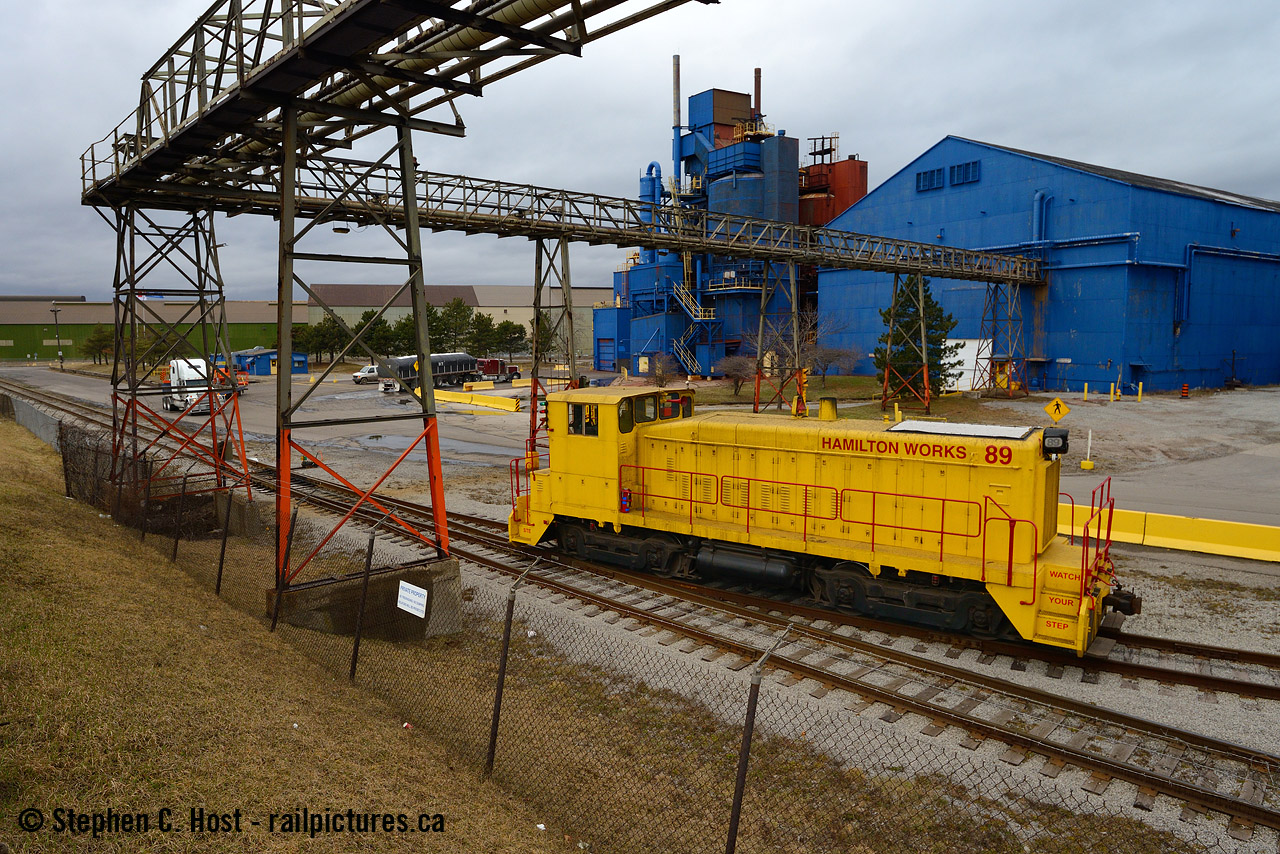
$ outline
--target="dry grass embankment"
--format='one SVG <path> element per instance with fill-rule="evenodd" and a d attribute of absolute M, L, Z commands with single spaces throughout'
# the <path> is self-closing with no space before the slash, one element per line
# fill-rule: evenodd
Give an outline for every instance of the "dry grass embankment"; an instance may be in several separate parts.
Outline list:
<path fill-rule="evenodd" d="M 266 815 L 298 809 L 360 811 L 444 814 L 444 833 L 323 834 L 305 843 L 308 851 L 564 851 L 570 847 L 535 828 L 540 817 L 450 758 L 447 749 L 416 730 L 404 730 L 387 705 L 334 678 L 252 618 L 224 604 L 97 512 L 64 498 L 57 455 L 12 422 L 0 421 L 0 839 L 16 851 L 297 851 L 300 836 L 265 832 Z M 218 835 L 184 833 L 92 837 L 17 830 L 17 815 L 31 806 L 42 809 L 51 823 L 53 808 L 150 812 L 173 807 L 177 826 L 185 826 L 190 806 L 222 811 L 241 809 L 246 817 L 264 821 L 264 827 Z"/>

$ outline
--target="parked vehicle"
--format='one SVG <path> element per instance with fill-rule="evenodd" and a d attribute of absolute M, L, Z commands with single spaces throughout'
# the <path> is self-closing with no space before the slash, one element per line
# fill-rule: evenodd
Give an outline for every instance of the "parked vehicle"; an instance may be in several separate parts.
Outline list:
<path fill-rule="evenodd" d="M 497 358 L 486 358 L 477 360 L 477 369 L 483 379 L 501 382 L 508 382 L 516 379 L 520 379 L 521 375 L 517 366 L 506 364 L 505 360 Z"/>
<path fill-rule="evenodd" d="M 169 411 L 187 411 L 191 414 L 206 414 L 210 412 L 209 363 L 205 360 L 176 359 L 169 362 L 168 379 L 163 387 L 162 408 Z"/>
<path fill-rule="evenodd" d="M 235 371 L 234 383 L 225 368 L 220 367 L 215 369 L 215 382 L 221 387 L 234 386 L 236 394 L 243 394 L 248 390 L 249 382 L 249 375 L 246 371 L 240 370 Z"/>
<path fill-rule="evenodd" d="M 367 381 L 373 382 L 378 379 L 379 373 L 377 365 L 367 365 L 352 374 L 352 379 L 355 384 L 361 384 Z"/>
<path fill-rule="evenodd" d="M 477 360 L 465 353 L 446 353 L 430 355 L 433 384 L 436 388 L 452 385 L 458 385 L 479 379 Z M 416 355 L 389 358 L 388 363 L 395 373 L 395 378 L 381 370 L 377 373 L 382 378 L 381 387 L 383 391 L 396 391 L 400 384 L 396 379 L 411 389 L 416 387 L 418 375 Z"/>

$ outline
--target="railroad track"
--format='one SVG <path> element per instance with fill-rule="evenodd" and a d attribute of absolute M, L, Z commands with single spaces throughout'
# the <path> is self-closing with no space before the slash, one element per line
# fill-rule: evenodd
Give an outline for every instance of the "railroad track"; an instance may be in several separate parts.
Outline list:
<path fill-rule="evenodd" d="M 612 568 L 601 568 L 542 549 L 532 549 L 507 542 L 502 522 L 463 514 L 449 514 L 455 555 L 500 576 L 515 577 L 536 561 L 539 569 L 529 582 L 594 609 L 593 614 L 614 614 L 631 621 L 631 627 L 660 630 L 657 642 L 712 661 L 733 655 L 726 666 L 736 669 L 750 665 L 789 626 L 791 639 L 773 654 L 774 668 L 784 685 L 811 682 L 810 693 L 820 696 L 839 689 L 851 696 L 846 708 L 861 713 L 880 703 L 882 720 L 893 723 L 912 713 L 925 719 L 924 733 L 937 736 L 954 726 L 967 734 L 961 745 L 975 749 L 988 739 L 1008 745 L 1000 759 L 1015 767 L 1039 756 L 1042 776 L 1056 777 L 1070 765 L 1091 773 L 1085 789 L 1100 795 L 1118 778 L 1139 788 L 1134 806 L 1150 810 L 1158 793 L 1182 800 L 1186 811 L 1209 810 L 1230 816 L 1234 834 L 1245 837 L 1255 823 L 1280 830 L 1280 756 L 1045 692 L 902 651 L 840 631 L 839 614 L 815 608 L 802 616 L 794 605 L 737 593 L 738 603 L 725 601 L 726 591 L 706 591 L 700 586 Z M 346 488 L 312 478 L 303 478 L 308 500 L 339 513 L 350 507 Z M 379 502 L 414 520 L 429 520 L 430 510 L 412 502 L 383 498 Z M 370 522 L 382 517 L 380 511 L 369 511 Z M 754 629 L 733 625 L 745 621 Z"/>
<path fill-rule="evenodd" d="M 455 555 L 492 572 L 512 577 L 537 560 L 540 572 L 530 580 L 545 589 L 595 607 L 595 614 L 612 614 L 663 633 L 659 641 L 712 661 L 732 655 L 729 668 L 747 667 L 789 626 L 790 638 L 774 655 L 774 671 L 784 683 L 811 682 L 810 693 L 819 695 L 840 689 L 851 697 L 846 707 L 860 713 L 880 703 L 882 719 L 893 723 L 912 713 L 926 720 L 924 733 L 937 736 L 953 726 L 966 732 L 965 746 L 975 748 L 988 739 L 1008 745 L 1000 759 L 1014 766 L 1040 756 L 1042 775 L 1055 777 L 1070 764 L 1091 773 L 1085 789 L 1100 794 L 1117 778 L 1137 786 L 1136 807 L 1151 809 L 1157 794 L 1180 799 L 1190 811 L 1209 810 L 1230 816 L 1234 836 L 1245 837 L 1254 823 L 1280 830 L 1280 757 L 1271 754 L 1062 697 L 895 649 L 860 636 L 865 632 L 903 633 L 903 626 L 879 624 L 795 602 L 781 602 L 730 590 L 716 589 L 609 568 L 603 569 L 506 542 L 503 523 L 479 517 L 450 513 L 450 528 L 456 544 Z M 344 513 L 351 507 L 348 489 L 296 472 L 293 484 L 318 509 Z M 78 417 L 95 416 L 98 424 L 106 413 L 82 403 L 43 393 L 39 402 Z M 379 501 L 416 520 L 429 520 L 430 508 L 380 495 Z M 1222 649 L 1220 658 L 1273 667 L 1275 657 Z M 1167 642 L 1179 655 L 1210 655 L 1214 649 Z M 1225 680 L 1213 689 L 1246 693 L 1237 680 Z M 11 384 L 0 379 L 0 389 L 32 397 L 40 390 L 5 388 Z M 271 477 L 265 469 L 254 477 L 260 487 L 271 487 Z M 1152 667 L 1156 680 L 1179 672 Z M 371 509 L 359 514 L 372 522 L 383 514 Z M 1033 651 L 1019 645 L 1016 653 L 1028 658 Z M 1074 666 L 1099 665 L 1070 658 Z"/>

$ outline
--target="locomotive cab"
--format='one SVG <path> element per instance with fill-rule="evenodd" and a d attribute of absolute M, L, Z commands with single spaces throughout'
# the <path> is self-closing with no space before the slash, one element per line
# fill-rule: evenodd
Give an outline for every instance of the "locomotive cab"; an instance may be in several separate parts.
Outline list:
<path fill-rule="evenodd" d="M 576 520 L 557 531 L 568 550 L 588 554 L 580 533 L 581 525 L 620 532 L 630 510 L 628 490 L 620 488 L 621 477 L 636 468 L 638 440 L 649 427 L 693 416 L 692 392 L 643 387 L 622 390 L 606 388 L 571 389 L 546 395 L 548 452 L 554 467 L 544 467 L 540 461 L 527 458 L 513 461 L 512 479 L 513 511 L 509 519 L 510 539 L 533 545 L 556 533 L 551 527 L 558 517 Z"/>

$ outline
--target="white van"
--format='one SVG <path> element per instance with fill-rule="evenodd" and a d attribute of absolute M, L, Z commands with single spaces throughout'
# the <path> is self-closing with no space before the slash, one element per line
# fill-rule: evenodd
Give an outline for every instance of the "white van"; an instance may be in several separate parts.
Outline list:
<path fill-rule="evenodd" d="M 191 407 L 190 414 L 206 414 L 210 412 L 208 375 L 209 371 L 207 360 L 198 360 L 179 359 L 169 362 L 169 380 L 164 386 L 165 392 L 162 398 L 162 408 L 171 411 L 183 411 Z"/>

